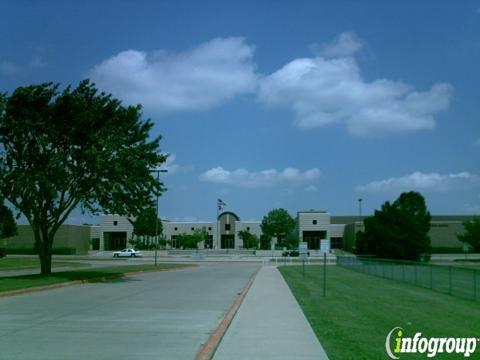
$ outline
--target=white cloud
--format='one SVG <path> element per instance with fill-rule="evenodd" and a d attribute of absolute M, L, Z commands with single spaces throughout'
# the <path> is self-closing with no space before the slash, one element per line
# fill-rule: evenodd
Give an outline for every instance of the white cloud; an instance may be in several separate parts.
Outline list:
<path fill-rule="evenodd" d="M 246 169 L 241 168 L 231 171 L 227 170 L 220 166 L 211 169 L 203 173 L 199 178 L 204 181 L 247 188 L 255 188 L 270 187 L 282 183 L 294 184 L 299 183 L 312 182 L 319 178 L 320 174 L 319 169 L 315 168 L 310 169 L 303 172 L 295 168 L 285 168 L 282 172 L 275 169 L 270 169 L 256 172 L 252 172 Z"/>
<path fill-rule="evenodd" d="M 307 191 L 310 192 L 317 192 L 318 190 L 318 188 L 314 185 L 310 185 L 304 189 Z"/>
<path fill-rule="evenodd" d="M 413 190 L 423 191 L 442 192 L 450 191 L 472 186 L 476 186 L 480 185 L 480 176 L 466 172 L 462 172 L 454 174 L 425 173 L 419 172 L 414 172 L 412 174 L 400 177 L 393 177 L 388 179 L 375 181 L 369 183 L 365 185 L 360 185 L 356 187 L 356 191 L 377 193 L 406 191 Z"/>
<path fill-rule="evenodd" d="M 351 56 L 358 51 L 363 47 L 363 42 L 353 33 L 349 32 L 345 32 L 341 34 L 332 42 L 321 44 L 314 44 L 310 45 L 310 49 L 317 55 L 326 58 L 331 58 Z"/>
<path fill-rule="evenodd" d="M 95 66 L 90 72 L 90 76 L 100 88 L 111 93 L 129 104 L 143 104 L 145 108 L 158 114 L 171 111 L 186 110 L 206 110 L 225 102 L 240 94 L 254 92 L 257 81 L 253 59 L 254 47 L 247 44 L 243 38 L 216 38 L 187 51 L 171 53 L 162 50 L 149 53 L 136 50 L 123 51 Z"/>
<path fill-rule="evenodd" d="M 399 133 L 406 133 L 433 129 L 435 125 L 434 115 L 448 107 L 452 92 L 452 86 L 445 83 L 436 83 L 429 90 L 419 91 L 402 82 L 385 79 L 379 79 L 369 82 L 361 77 L 359 66 L 354 58 L 347 56 L 359 49 L 360 43 L 349 35 L 342 34 L 337 41 L 338 48 L 333 44 L 326 45 L 324 51 L 330 50 L 330 55 L 336 54 L 341 57 L 329 59 L 321 56 L 295 59 L 261 81 L 258 92 L 258 98 L 265 106 L 290 109 L 296 114 L 296 122 L 299 127 L 306 129 L 314 128 L 334 123 L 345 123 L 349 132 L 355 135 L 366 136 Z"/>
<path fill-rule="evenodd" d="M 167 170 L 167 175 L 171 175 L 177 173 L 186 173 L 190 172 L 194 170 L 194 166 L 192 165 L 179 165 L 176 161 L 176 154 L 172 153 L 170 153 L 167 158 L 165 162 L 160 168 L 160 170 Z"/>

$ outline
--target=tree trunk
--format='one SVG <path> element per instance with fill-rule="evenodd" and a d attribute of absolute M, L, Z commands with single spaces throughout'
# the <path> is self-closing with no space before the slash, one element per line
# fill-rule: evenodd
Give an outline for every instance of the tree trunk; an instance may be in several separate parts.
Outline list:
<path fill-rule="evenodd" d="M 35 231 L 36 241 L 38 245 L 39 257 L 41 265 L 41 275 L 46 276 L 51 274 L 52 252 L 52 245 L 53 241 L 50 238 L 48 234 L 48 229 L 42 228 L 41 231 Z"/>

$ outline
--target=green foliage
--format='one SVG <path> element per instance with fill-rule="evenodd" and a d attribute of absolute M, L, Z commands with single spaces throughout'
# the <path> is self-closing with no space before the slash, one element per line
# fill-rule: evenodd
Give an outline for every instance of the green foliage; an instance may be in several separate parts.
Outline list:
<path fill-rule="evenodd" d="M 100 248 L 100 238 L 92 238 L 90 241 L 92 246 L 92 250 L 99 250 Z"/>
<path fill-rule="evenodd" d="M 282 247 L 287 245 L 285 241 L 288 235 L 292 233 L 296 225 L 296 222 L 285 209 L 279 208 L 270 211 L 262 220 L 261 227 L 263 234 L 270 238 L 277 237 L 278 245 Z"/>
<path fill-rule="evenodd" d="M 52 254 L 59 255 L 74 255 L 76 254 L 76 250 L 75 248 L 65 247 L 62 247 L 58 248 L 53 248 L 52 250 Z"/>
<path fill-rule="evenodd" d="M 196 229 L 193 234 L 179 234 L 176 238 L 177 248 L 190 249 L 198 249 L 198 244 L 203 241 L 206 241 L 208 237 L 208 232 L 204 229 Z"/>
<path fill-rule="evenodd" d="M 382 205 L 381 210 L 376 210 L 374 216 L 364 219 L 365 231 L 357 233 L 356 251 L 360 254 L 365 254 L 374 255 L 380 258 L 391 259 L 402 259 L 416 261 L 420 260 L 425 256 L 430 253 L 430 239 L 428 235 L 430 227 L 431 216 L 426 206 L 423 196 L 417 192 L 402 193 L 391 205 L 388 201 Z"/>
<path fill-rule="evenodd" d="M 134 234 L 140 236 L 154 236 L 162 234 L 163 230 L 163 225 L 160 219 L 158 219 L 156 209 L 152 207 L 148 207 L 143 209 L 133 223 L 134 230 L 133 231 Z"/>
<path fill-rule="evenodd" d="M 467 244 L 472 248 L 474 252 L 480 252 L 480 218 L 476 218 L 463 223 L 464 227 L 464 233 L 457 235 L 458 240 Z"/>
<path fill-rule="evenodd" d="M 48 83 L 17 88 L 10 96 L 6 94 L 0 95 L 0 194 L 21 212 L 32 226 L 41 262 L 42 274 L 49 274 L 51 270 L 51 252 L 54 236 L 60 226 L 77 206 L 87 211 L 96 213 L 100 211 L 125 215 L 137 216 L 151 201 L 152 196 L 160 195 L 164 190 L 163 185 L 151 175 L 150 170 L 162 164 L 167 158 L 159 152 L 160 137 L 149 139 L 149 133 L 154 124 L 149 120 L 142 120 L 141 106 L 122 106 L 120 101 L 107 94 L 98 92 L 93 84 L 85 79 L 74 89 L 68 87 L 60 92 L 58 84 Z"/>
<path fill-rule="evenodd" d="M 251 234 L 249 231 L 245 230 L 241 230 L 238 234 L 240 238 L 243 242 L 243 248 L 248 249 L 257 249 L 259 244 L 259 238 L 255 234 Z"/>
<path fill-rule="evenodd" d="M 7 207 L 1 203 L 0 208 L 0 239 L 3 238 L 11 237 L 17 234 L 17 226 L 13 215 L 11 210 Z"/>
<path fill-rule="evenodd" d="M 298 250 L 299 244 L 299 238 L 297 229 L 295 228 L 290 234 L 289 233 L 285 239 L 284 244 L 287 249 L 294 250 Z"/>
<path fill-rule="evenodd" d="M 265 250 L 270 250 L 271 248 L 271 244 L 272 240 L 271 237 L 268 236 L 264 234 L 263 233 L 260 237 L 260 249 Z"/>

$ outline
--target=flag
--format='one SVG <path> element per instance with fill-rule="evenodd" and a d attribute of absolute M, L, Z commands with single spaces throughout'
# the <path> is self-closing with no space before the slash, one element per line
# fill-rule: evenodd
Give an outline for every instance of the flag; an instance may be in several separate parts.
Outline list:
<path fill-rule="evenodd" d="M 218 210 L 221 211 L 223 210 L 224 206 L 228 205 L 220 199 L 218 197 L 217 202 Z"/>

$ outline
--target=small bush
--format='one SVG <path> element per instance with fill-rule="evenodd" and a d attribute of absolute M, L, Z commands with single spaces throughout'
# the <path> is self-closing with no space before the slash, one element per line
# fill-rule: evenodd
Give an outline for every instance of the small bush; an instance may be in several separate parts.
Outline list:
<path fill-rule="evenodd" d="M 431 253 L 436 254 L 434 253 L 441 254 L 455 254 L 464 253 L 464 249 L 461 247 L 431 247 Z"/>
<path fill-rule="evenodd" d="M 1 258 L 6 256 L 6 248 L 0 248 L 0 258 Z"/>
<path fill-rule="evenodd" d="M 32 248 L 7 248 L 6 251 L 7 254 L 30 255 L 32 255 L 39 254 Z"/>
<path fill-rule="evenodd" d="M 99 250 L 100 248 L 100 238 L 92 238 L 91 240 L 92 250 Z"/>
<path fill-rule="evenodd" d="M 52 254 L 57 255 L 75 255 L 76 253 L 76 249 L 74 248 L 64 247 L 61 248 L 53 248 L 52 250 Z"/>

